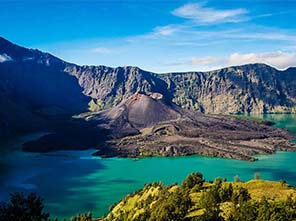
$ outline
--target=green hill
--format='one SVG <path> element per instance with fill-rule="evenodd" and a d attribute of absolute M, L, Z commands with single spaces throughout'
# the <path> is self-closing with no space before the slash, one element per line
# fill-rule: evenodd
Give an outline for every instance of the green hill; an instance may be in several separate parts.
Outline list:
<path fill-rule="evenodd" d="M 284 180 L 276 182 L 261 180 L 259 174 L 255 174 L 255 179 L 247 182 L 242 182 L 237 175 L 232 183 L 217 177 L 214 182 L 205 182 L 201 173 L 191 173 L 180 185 L 174 184 L 167 186 L 161 183 L 154 183 L 145 185 L 144 188 L 126 196 L 117 203 L 110 206 L 109 212 L 106 216 L 99 218 L 94 218 L 91 212 L 84 213 L 67 219 L 62 219 L 65 221 L 291 221 L 296 220 L 296 189 L 286 184 Z M 58 221 L 58 219 L 51 217 L 49 213 L 44 212 L 43 200 L 34 193 L 27 195 L 20 193 L 11 194 L 10 202 L 0 203 L 0 221 Z"/>
<path fill-rule="evenodd" d="M 204 182 L 201 174 L 196 173 L 188 176 L 181 185 L 174 184 L 170 186 L 166 186 L 161 183 L 155 183 L 147 185 L 142 189 L 132 194 L 128 195 L 115 205 L 111 207 L 108 216 L 96 220 L 107 221 L 163 221 L 174 220 L 178 221 L 185 220 L 191 221 L 202 220 L 226 220 L 230 221 L 235 220 L 290 220 L 296 220 L 296 190 L 283 182 L 275 182 L 256 179 L 246 182 L 241 182 L 238 177 L 235 182 L 228 182 L 218 178 L 212 183 Z"/>

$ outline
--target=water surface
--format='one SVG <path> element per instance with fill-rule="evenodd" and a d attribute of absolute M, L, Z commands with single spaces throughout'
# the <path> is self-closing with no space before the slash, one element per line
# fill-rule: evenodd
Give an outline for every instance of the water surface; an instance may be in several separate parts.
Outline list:
<path fill-rule="evenodd" d="M 196 156 L 163 158 L 159 157 L 147 158 L 137 160 L 117 158 L 105 159 L 90 156 L 95 150 L 81 151 L 62 151 L 46 154 L 26 153 L 19 150 L 20 144 L 26 140 L 31 139 L 41 134 L 34 134 L 12 140 L 14 141 L 1 143 L 0 176 L 0 199 L 7 199 L 9 192 L 21 191 L 26 192 L 36 192 L 45 199 L 46 208 L 53 216 L 62 217 L 69 217 L 77 213 L 91 211 L 97 216 L 105 214 L 111 204 L 117 202 L 121 197 L 142 187 L 146 183 L 158 181 L 168 184 L 182 181 L 189 173 L 198 171 L 202 172 L 207 180 L 212 180 L 219 176 L 232 180 L 237 175 L 243 180 L 253 179 L 254 173 L 260 173 L 262 179 L 276 180 L 285 179 L 288 183 L 296 185 L 296 153 L 280 152 L 273 155 L 258 155 L 259 161 L 252 162 Z M 279 114 L 277 115 L 255 115 L 258 117 L 276 122 L 277 127 L 285 128 L 296 132 L 296 115 L 289 115 Z"/>

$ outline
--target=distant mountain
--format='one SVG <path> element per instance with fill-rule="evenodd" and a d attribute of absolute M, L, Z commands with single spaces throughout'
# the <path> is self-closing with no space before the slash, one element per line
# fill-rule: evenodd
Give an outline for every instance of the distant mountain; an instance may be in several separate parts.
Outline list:
<path fill-rule="evenodd" d="M 66 72 L 64 70 L 68 64 L 57 58 L 49 54 L 41 52 L 37 50 L 27 49 L 13 44 L 0 37 L 0 102 L 1 106 L 0 111 L 0 122 L 3 126 L 0 130 L 0 135 L 7 135 L 27 131 L 40 129 L 45 127 L 54 119 L 73 115 L 87 110 L 90 98 L 83 94 L 83 89 L 78 83 L 77 79 Z"/>
<path fill-rule="evenodd" d="M 175 73 L 161 75 L 161 78 L 167 82 L 169 90 L 173 96 L 175 102 L 183 107 L 200 110 L 207 113 L 283 113 L 296 112 L 296 68 L 290 68 L 285 71 L 280 71 L 264 64 L 250 64 L 246 65 L 226 68 L 219 70 L 207 72 Z"/>
<path fill-rule="evenodd" d="M 112 68 L 104 66 L 80 66 L 65 62 L 47 53 L 18 46 L 0 37 L 0 136 L 37 129 L 44 128 L 58 119 L 89 111 L 97 111 L 113 107 L 137 92 L 142 93 L 161 93 L 166 100 L 172 101 L 184 108 L 196 110 L 206 113 L 265 113 L 296 112 L 296 68 L 290 68 L 284 71 L 280 71 L 263 64 L 255 64 L 226 68 L 217 71 L 157 74 L 145 71 L 135 67 L 124 67 Z"/>
<path fill-rule="evenodd" d="M 93 110 L 104 109 L 115 106 L 123 100 L 136 92 L 153 92 L 162 93 L 166 97 L 172 98 L 174 102 L 184 108 L 198 110 L 205 113 L 225 114 L 230 113 L 296 113 L 296 68 L 290 68 L 284 71 L 280 71 L 264 64 L 251 64 L 247 65 L 226 68 L 219 70 L 207 72 L 196 72 L 174 73 L 158 74 L 147 72 L 135 67 L 127 67 L 111 68 L 103 66 L 85 66 L 81 67 L 77 66 L 73 66 L 65 70 L 78 78 L 80 84 L 84 89 L 84 93 L 93 99 L 92 104 Z"/>

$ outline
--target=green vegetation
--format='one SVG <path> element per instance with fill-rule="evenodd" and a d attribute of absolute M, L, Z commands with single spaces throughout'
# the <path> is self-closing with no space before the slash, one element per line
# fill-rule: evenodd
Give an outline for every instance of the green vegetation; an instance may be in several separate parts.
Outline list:
<path fill-rule="evenodd" d="M 144 188 L 126 196 L 116 204 L 112 205 L 109 212 L 105 217 L 99 218 L 93 218 L 91 213 L 80 214 L 64 221 L 289 221 L 296 220 L 296 189 L 288 185 L 284 182 L 275 182 L 260 180 L 259 174 L 254 175 L 255 179 L 247 182 L 243 182 L 239 180 L 235 182 L 227 182 L 226 179 L 216 178 L 214 182 L 209 183 L 205 182 L 201 173 L 192 173 L 180 185 L 174 184 L 167 187 L 161 183 L 154 183 L 143 186 Z M 31 194 L 27 196 L 20 194 L 13 194 L 11 198 L 10 202 L 2 204 L 0 208 L 0 221 L 14 220 L 15 221 L 57 221 L 57 219 L 49 219 L 49 214 L 43 212 L 43 205 L 42 200 L 35 194 Z"/>
<path fill-rule="evenodd" d="M 70 221 L 90 221 L 94 220 L 92 218 L 92 213 L 88 212 L 89 213 L 81 214 L 76 215 L 78 216 L 71 217 Z"/>
<path fill-rule="evenodd" d="M 169 220 L 182 221 L 238 221 L 287 220 L 287 221 L 296 220 L 296 190 L 284 183 L 260 180 L 260 174 L 253 175 L 255 179 L 245 183 L 235 176 L 235 182 L 228 182 L 224 179 L 218 178 L 212 183 L 205 182 L 201 173 L 192 173 L 179 185 L 164 186 L 162 183 L 155 183 L 145 186 L 143 189 L 125 197 L 116 205 L 111 208 L 109 213 L 106 217 L 99 220 L 108 221 L 165 221 Z"/>
<path fill-rule="evenodd" d="M 43 205 L 43 201 L 40 197 L 35 194 L 31 194 L 27 196 L 21 193 L 16 193 L 11 195 L 11 197 L 10 201 L 6 203 L 2 203 L 0 207 L 0 221 L 47 221 L 49 217 L 48 213 L 43 212 L 44 207 Z"/>

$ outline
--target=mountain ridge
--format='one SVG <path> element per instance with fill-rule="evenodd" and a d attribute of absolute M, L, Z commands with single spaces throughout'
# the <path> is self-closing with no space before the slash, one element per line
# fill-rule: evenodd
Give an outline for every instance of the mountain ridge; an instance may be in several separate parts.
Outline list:
<path fill-rule="evenodd" d="M 263 108 L 268 109 L 267 105 L 292 103 L 296 93 L 293 81 L 287 76 L 287 84 L 283 85 L 276 79 L 281 77 L 278 71 L 266 65 L 251 65 L 226 68 L 218 71 L 164 74 L 157 74 L 129 66 L 114 68 L 103 66 L 80 66 L 66 62 L 47 53 L 43 53 L 37 50 L 26 49 L 2 40 L 0 44 L 0 54 L 2 58 L 0 65 L 0 107 L 0 136 L 12 135 L 16 132 L 35 130 L 45 130 L 52 132 L 35 141 L 29 142 L 24 145 L 24 151 L 46 152 L 58 150 L 85 149 L 94 147 L 98 149 L 97 155 L 109 157 L 114 156 L 130 157 L 149 156 L 174 156 L 198 154 L 246 160 L 257 160 L 251 155 L 257 153 L 273 153 L 278 150 L 295 150 L 295 146 L 288 141 L 293 137 L 288 131 L 272 128 L 269 124 L 239 119 L 223 115 L 212 115 L 217 113 L 242 112 L 249 112 L 258 105 L 257 98 L 263 103 Z M 249 96 L 250 101 L 242 100 L 241 96 Z M 258 66 L 262 66 L 257 71 L 253 68 Z"/>
<path fill-rule="evenodd" d="M 281 71 L 264 64 L 251 64 L 231 67 L 205 72 L 184 72 L 156 74 L 133 66 L 128 66 L 112 68 L 103 65 L 95 66 L 84 65 L 82 66 L 66 62 L 48 53 L 42 52 L 36 49 L 29 49 L 16 45 L 5 39 L 0 37 L 0 54 L 3 58 L 0 62 L 0 104 L 5 108 L 0 111 L 1 125 L 5 125 L 0 131 L 3 135 L 30 128 L 36 130 L 43 128 L 43 124 L 49 124 L 52 117 L 70 117 L 74 114 L 90 111 L 96 112 L 114 107 L 124 100 L 136 93 L 161 93 L 165 99 L 172 101 L 183 108 L 213 114 L 246 113 L 296 113 L 296 67 Z M 37 123 L 33 125 L 28 122 L 28 117 Z M 13 116 L 19 116 L 16 121 Z M 4 127 L 6 132 L 2 132 Z"/>

